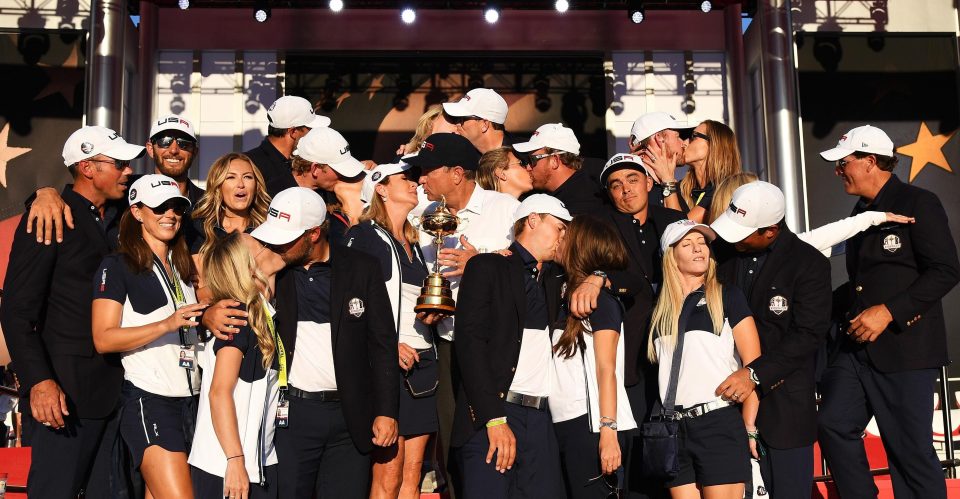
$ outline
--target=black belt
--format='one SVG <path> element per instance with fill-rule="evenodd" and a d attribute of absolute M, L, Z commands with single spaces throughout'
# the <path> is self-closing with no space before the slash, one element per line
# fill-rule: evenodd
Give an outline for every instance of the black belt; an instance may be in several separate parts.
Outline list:
<path fill-rule="evenodd" d="M 312 392 L 301 390 L 289 385 L 286 396 L 290 397 L 294 397 L 308 400 L 327 401 L 339 401 L 340 397 L 339 392 L 336 390 Z"/>
<path fill-rule="evenodd" d="M 533 396 L 517 393 L 509 390 L 504 400 L 507 402 L 525 407 L 528 407 L 540 410 L 546 408 L 548 396 Z"/>

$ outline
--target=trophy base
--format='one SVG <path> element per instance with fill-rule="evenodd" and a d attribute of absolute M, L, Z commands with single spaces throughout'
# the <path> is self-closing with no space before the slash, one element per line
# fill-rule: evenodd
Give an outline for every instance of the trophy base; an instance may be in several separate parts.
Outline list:
<path fill-rule="evenodd" d="M 447 315 L 454 315 L 456 307 L 455 301 L 452 297 L 452 292 L 450 288 L 450 282 L 440 274 L 430 274 L 425 280 L 421 289 L 421 293 L 414 308 L 415 312 L 420 313 L 437 313 Z"/>

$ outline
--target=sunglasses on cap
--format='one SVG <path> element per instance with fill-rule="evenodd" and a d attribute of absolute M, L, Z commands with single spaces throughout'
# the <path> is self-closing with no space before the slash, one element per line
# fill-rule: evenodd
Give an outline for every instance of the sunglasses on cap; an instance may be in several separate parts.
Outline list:
<path fill-rule="evenodd" d="M 467 116 L 459 117 L 451 116 L 445 113 L 445 119 L 450 123 L 457 126 L 461 126 L 465 123 L 472 120 L 482 120 L 482 118 L 475 116 Z"/>
<path fill-rule="evenodd" d="M 196 147 L 197 144 L 195 140 L 181 137 L 175 137 L 167 135 L 168 136 L 162 136 L 152 139 L 151 142 L 156 146 L 165 149 L 170 147 L 175 141 L 179 148 L 189 151 L 193 151 Z"/>
<path fill-rule="evenodd" d="M 188 209 L 189 205 L 180 199 L 170 199 L 161 204 L 156 207 L 149 207 L 143 204 L 142 206 L 152 211 L 155 215 L 160 216 L 164 215 L 167 211 L 172 209 L 177 216 L 183 216 Z"/>

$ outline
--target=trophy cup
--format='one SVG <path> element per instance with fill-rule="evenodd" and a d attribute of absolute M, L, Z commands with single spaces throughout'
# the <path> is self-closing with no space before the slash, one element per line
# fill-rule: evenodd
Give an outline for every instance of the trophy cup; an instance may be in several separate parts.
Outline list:
<path fill-rule="evenodd" d="M 440 274 L 439 253 L 443 245 L 443 238 L 455 234 L 460 224 L 460 219 L 446 207 L 445 197 L 441 197 L 441 201 L 434 212 L 421 217 L 417 228 L 433 236 L 433 243 L 436 249 L 436 256 L 432 271 L 424 281 L 420 295 L 414 308 L 415 312 L 437 313 L 447 315 L 453 315 L 455 311 L 455 302 L 453 298 L 449 280 Z"/>

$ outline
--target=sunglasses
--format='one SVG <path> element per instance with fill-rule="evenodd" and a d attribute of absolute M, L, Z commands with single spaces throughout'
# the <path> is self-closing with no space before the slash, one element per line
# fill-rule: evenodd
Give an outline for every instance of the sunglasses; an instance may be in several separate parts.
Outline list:
<path fill-rule="evenodd" d="M 152 140 L 152 143 L 156 146 L 165 149 L 170 147 L 175 141 L 179 148 L 187 151 L 191 151 L 195 150 L 197 144 L 195 140 L 187 138 L 168 136 L 163 136 Z"/>
<path fill-rule="evenodd" d="M 692 132 L 691 137 L 694 138 L 699 138 L 704 140 L 708 142 L 710 142 L 710 137 L 705 134 L 698 132 Z"/>
<path fill-rule="evenodd" d="M 177 216 L 183 216 L 186 212 L 189 206 L 181 200 L 171 199 L 157 206 L 158 207 L 149 208 L 155 215 L 160 216 L 164 215 L 167 211 L 172 209 Z"/>
<path fill-rule="evenodd" d="M 602 482 L 609 491 L 609 493 L 606 497 L 606 499 L 620 499 L 622 496 L 622 490 L 619 486 L 619 479 L 616 473 L 611 474 L 602 474 L 589 480 L 588 484 L 601 479 Z"/>
<path fill-rule="evenodd" d="M 119 171 L 122 171 L 129 167 L 132 161 L 126 160 L 119 160 L 111 161 L 91 159 L 90 158 L 89 162 L 102 163 L 107 164 L 112 166 Z"/>
<path fill-rule="evenodd" d="M 445 119 L 450 123 L 457 126 L 461 126 L 465 123 L 472 120 L 482 120 L 483 118 L 478 117 L 474 116 L 454 117 L 453 116 L 445 115 Z"/>
<path fill-rule="evenodd" d="M 836 167 L 839 171 L 843 172 L 844 171 L 846 166 L 850 163 L 863 159 L 864 158 L 856 158 L 855 156 L 855 158 L 848 160 L 841 159 L 836 162 Z"/>
<path fill-rule="evenodd" d="M 533 165 L 545 158 L 552 156 L 557 156 L 561 154 L 561 152 L 555 152 L 551 153 L 545 153 L 536 155 L 532 154 L 529 156 L 530 160 L 527 165 Z"/>

